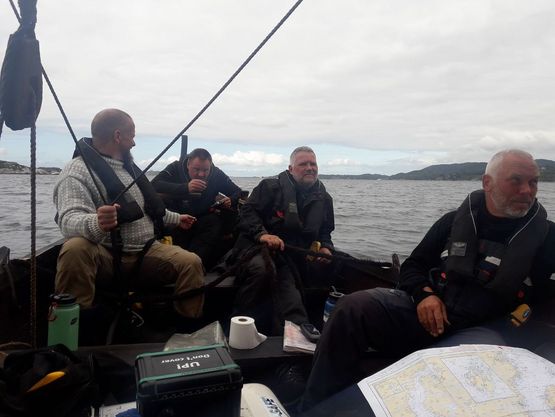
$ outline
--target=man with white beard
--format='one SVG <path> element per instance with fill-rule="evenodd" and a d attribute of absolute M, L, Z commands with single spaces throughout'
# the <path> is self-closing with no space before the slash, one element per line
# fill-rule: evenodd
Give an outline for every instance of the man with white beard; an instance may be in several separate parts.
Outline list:
<path fill-rule="evenodd" d="M 555 282 L 551 277 L 555 269 L 555 224 L 547 220 L 547 212 L 536 199 L 540 171 L 532 156 L 527 152 L 512 149 L 496 153 L 489 162 L 482 179 L 483 190 L 472 191 L 457 210 L 446 214 L 435 223 L 402 266 L 398 289 L 378 288 L 354 293 L 341 298 L 325 327 L 317 348 L 302 407 L 307 409 L 334 393 L 366 376 L 359 366 L 368 349 L 396 357 L 430 346 L 450 346 L 465 343 L 483 343 L 525 347 L 555 362 L 555 313 L 553 307 L 555 296 Z M 532 306 L 533 318 L 523 325 L 529 311 L 527 306 Z"/>

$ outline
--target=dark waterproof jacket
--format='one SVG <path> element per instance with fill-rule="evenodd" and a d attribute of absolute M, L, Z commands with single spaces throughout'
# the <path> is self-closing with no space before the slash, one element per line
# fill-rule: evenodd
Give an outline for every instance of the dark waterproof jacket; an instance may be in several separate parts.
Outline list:
<path fill-rule="evenodd" d="M 152 184 L 157 192 L 162 195 L 168 209 L 183 214 L 188 214 L 198 217 L 209 213 L 217 195 L 221 193 L 231 198 L 232 206 L 236 209 L 241 190 L 222 170 L 212 164 L 210 174 L 207 179 L 207 188 L 200 195 L 190 194 L 188 188 L 188 184 L 191 179 L 186 170 L 187 159 L 180 161 L 175 161 L 169 165 L 152 180 Z"/>
<path fill-rule="evenodd" d="M 415 296 L 423 286 L 434 287 L 435 283 L 429 271 L 438 270 L 445 270 L 445 251 L 452 233 L 457 210 L 443 216 L 433 225 L 420 243 L 402 265 L 399 288 Z M 454 276 L 448 272 L 447 281 L 442 298 L 449 311 L 469 317 L 469 321 L 480 321 L 508 312 L 511 307 L 507 304 L 507 300 L 500 297 L 498 292 L 480 282 L 476 277 Z M 546 220 L 548 230 L 543 242 L 536 251 L 528 274 L 530 286 L 525 285 L 527 292 L 527 302 L 535 304 L 546 301 L 555 296 L 555 281 L 550 279 L 555 269 L 555 224 Z M 507 244 L 509 240 L 522 225 L 523 219 L 498 218 L 489 214 L 484 203 L 477 215 L 477 239 Z M 480 256 L 476 256 L 476 265 L 483 261 Z M 518 304 L 517 294 L 515 294 L 514 303 Z"/>
<path fill-rule="evenodd" d="M 331 234 L 334 228 L 333 200 L 319 180 L 309 189 L 303 191 L 298 185 L 293 189 L 296 194 L 296 199 L 299 222 L 298 226 L 286 221 L 286 216 L 289 204 L 285 195 L 286 191 L 278 178 L 263 179 L 253 190 L 248 200 L 242 207 L 240 213 L 239 229 L 242 239 L 238 240 L 239 249 L 243 249 L 250 244 L 257 243 L 260 235 L 268 233 L 276 235 L 283 239 L 285 243 L 306 248 L 315 240 L 319 241 L 323 247 L 333 249 Z M 283 179 L 286 174 L 294 187 L 295 182 L 286 170 L 280 175 Z"/>

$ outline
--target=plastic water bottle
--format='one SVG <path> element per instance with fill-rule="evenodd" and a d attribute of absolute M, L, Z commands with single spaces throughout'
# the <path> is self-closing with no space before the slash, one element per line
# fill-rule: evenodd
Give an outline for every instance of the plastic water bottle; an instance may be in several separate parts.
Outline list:
<path fill-rule="evenodd" d="M 47 345 L 63 344 L 71 350 L 77 350 L 78 344 L 79 315 L 80 309 L 75 297 L 69 294 L 52 294 L 50 297 L 51 305 L 49 311 L 48 322 L 48 338 Z"/>
<path fill-rule="evenodd" d="M 337 302 L 344 294 L 340 292 L 336 291 L 335 287 L 331 287 L 331 291 L 330 291 L 327 299 L 324 306 L 323 321 L 325 323 L 327 322 L 332 312 L 335 307 Z"/>

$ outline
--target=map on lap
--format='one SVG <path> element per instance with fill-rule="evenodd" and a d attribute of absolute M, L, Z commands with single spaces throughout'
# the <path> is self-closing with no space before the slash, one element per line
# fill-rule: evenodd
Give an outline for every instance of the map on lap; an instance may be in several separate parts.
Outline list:
<path fill-rule="evenodd" d="M 525 349 L 490 345 L 462 345 L 455 347 L 427 349 L 418 351 L 404 358 L 385 369 L 359 382 L 359 387 L 377 417 L 443 415 L 465 415 L 493 417 L 515 415 L 555 415 L 555 364 Z"/>

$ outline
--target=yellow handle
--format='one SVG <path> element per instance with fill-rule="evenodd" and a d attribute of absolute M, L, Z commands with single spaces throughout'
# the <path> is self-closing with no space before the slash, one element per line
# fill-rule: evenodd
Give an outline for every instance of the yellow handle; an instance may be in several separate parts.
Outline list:
<path fill-rule="evenodd" d="M 66 372 L 60 371 L 55 371 L 48 374 L 41 379 L 32 386 L 27 392 L 32 392 L 58 379 L 64 376 Z"/>
<path fill-rule="evenodd" d="M 159 241 L 163 244 L 169 245 L 173 245 L 173 241 L 172 236 L 166 235 L 168 236 L 165 236 Z"/>
<path fill-rule="evenodd" d="M 312 252 L 318 253 L 319 252 L 321 247 L 321 243 L 318 241 L 313 241 L 311 245 L 309 250 Z M 311 255 L 307 255 L 306 259 L 309 261 L 313 261 L 315 258 L 315 257 Z"/>

